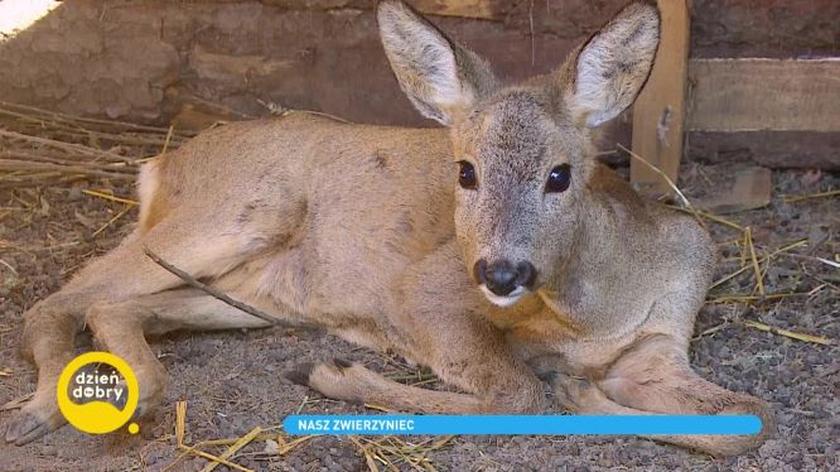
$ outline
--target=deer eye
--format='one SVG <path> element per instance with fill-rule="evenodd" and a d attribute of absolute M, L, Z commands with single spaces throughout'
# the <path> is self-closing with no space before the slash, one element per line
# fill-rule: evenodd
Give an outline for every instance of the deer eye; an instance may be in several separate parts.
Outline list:
<path fill-rule="evenodd" d="M 545 190 L 546 193 L 558 193 L 567 190 L 570 184 L 571 176 L 569 164 L 563 164 L 553 168 L 549 175 Z"/>
<path fill-rule="evenodd" d="M 458 163 L 460 167 L 459 174 L 459 183 L 462 188 L 467 189 L 475 189 L 477 185 L 477 181 L 474 166 L 466 161 L 459 161 Z"/>

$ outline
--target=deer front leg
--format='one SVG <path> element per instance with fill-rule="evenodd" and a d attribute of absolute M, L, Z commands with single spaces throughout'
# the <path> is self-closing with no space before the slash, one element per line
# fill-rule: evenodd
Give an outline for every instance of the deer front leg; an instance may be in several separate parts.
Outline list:
<path fill-rule="evenodd" d="M 542 411 L 547 405 L 543 384 L 523 361 L 515 357 L 502 332 L 491 324 L 483 313 L 483 298 L 466 274 L 453 241 L 441 247 L 408 270 L 393 292 L 388 319 L 378 323 L 393 346 L 407 357 L 420 364 L 428 366 L 442 381 L 462 389 L 465 393 L 451 393 L 406 386 L 387 379 L 362 367 L 341 362 L 302 366 L 290 375 L 290 379 L 313 388 L 332 398 L 374 404 L 394 410 L 446 413 L 534 412 Z"/>
<path fill-rule="evenodd" d="M 286 377 L 295 383 L 310 387 L 327 397 L 354 403 L 374 405 L 396 411 L 414 411 L 432 413 L 449 413 L 480 412 L 482 403 L 476 395 L 435 391 L 401 384 L 372 371 L 361 365 L 351 363 L 341 359 L 333 359 L 332 361 L 315 364 L 302 364 L 292 371 L 286 373 Z"/>
<path fill-rule="evenodd" d="M 427 331 L 413 334 L 415 338 L 436 339 L 435 345 L 424 346 L 425 355 L 411 356 L 415 360 L 426 365 L 445 382 L 459 387 L 469 393 L 441 392 L 400 384 L 362 366 L 339 360 L 317 364 L 304 364 L 286 375 L 293 382 L 313 388 L 328 397 L 356 403 L 372 404 L 392 410 L 431 413 L 533 413 L 542 411 L 548 406 L 543 385 L 526 365 L 513 357 L 500 335 L 492 332 L 489 326 L 480 327 L 480 319 L 471 325 L 453 326 L 451 322 L 439 332 L 433 330 L 437 323 L 429 323 Z"/>

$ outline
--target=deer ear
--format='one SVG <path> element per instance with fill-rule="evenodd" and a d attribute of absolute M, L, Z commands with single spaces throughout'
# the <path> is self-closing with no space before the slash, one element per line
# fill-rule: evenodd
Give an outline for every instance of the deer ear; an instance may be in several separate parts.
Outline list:
<path fill-rule="evenodd" d="M 659 11 L 653 4 L 638 2 L 626 7 L 584 45 L 574 60 L 571 86 L 567 88 L 566 99 L 573 113 L 583 120 L 589 127 L 595 127 L 615 117 L 632 104 L 649 75 L 659 41 Z"/>
<path fill-rule="evenodd" d="M 390 64 L 402 89 L 420 113 L 445 125 L 451 125 L 458 116 L 471 107 L 480 96 L 495 88 L 496 80 L 487 63 L 476 54 L 458 45 L 445 36 L 443 32 L 402 2 L 397 0 L 384 0 L 377 5 L 377 17 L 381 39 Z"/>

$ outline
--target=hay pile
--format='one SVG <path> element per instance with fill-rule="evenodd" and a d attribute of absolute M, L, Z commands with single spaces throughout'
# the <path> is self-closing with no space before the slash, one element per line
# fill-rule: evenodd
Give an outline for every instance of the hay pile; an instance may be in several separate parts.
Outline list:
<path fill-rule="evenodd" d="M 121 122 L 78 117 L 0 101 L 0 189 L 46 185 L 65 184 L 82 180 L 107 179 L 118 181 L 133 181 L 140 163 L 167 150 L 176 148 L 196 133 L 186 131 Z"/>

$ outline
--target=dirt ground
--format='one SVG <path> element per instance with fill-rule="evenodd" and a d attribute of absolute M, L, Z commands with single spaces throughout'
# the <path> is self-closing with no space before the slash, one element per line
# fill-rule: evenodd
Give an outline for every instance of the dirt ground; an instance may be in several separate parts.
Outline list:
<path fill-rule="evenodd" d="M 756 284 L 751 269 L 714 289 L 697 322 L 692 364 L 707 379 L 733 390 L 747 392 L 771 402 L 778 418 L 778 434 L 757 450 L 740 457 L 717 459 L 637 438 L 494 436 L 387 440 L 373 445 L 366 438 L 313 437 L 284 453 L 283 440 L 261 436 L 231 458 L 237 465 L 258 470 L 366 470 L 368 466 L 360 445 L 404 469 L 433 467 L 438 470 L 838 470 L 840 466 L 840 366 L 837 342 L 840 337 L 840 270 L 821 260 L 837 261 L 840 245 L 840 197 L 834 196 L 787 203 L 782 196 L 808 194 L 840 188 L 840 176 L 810 172 L 777 171 L 773 173 L 774 196 L 769 206 L 724 217 L 751 229 L 758 258 L 801 239 L 808 241 L 761 264 L 766 293 L 796 295 L 743 302 L 726 301 L 726 294 L 751 294 Z M 177 451 L 174 433 L 176 401 L 187 400 L 185 444 L 244 435 L 255 427 L 277 427 L 285 415 L 295 412 L 362 412 L 364 408 L 325 399 L 306 388 L 288 383 L 280 374 L 298 363 L 338 356 L 362 363 L 411 383 L 419 382 L 431 388 L 439 385 L 426 372 L 412 370 L 399 360 L 365 350 L 322 333 L 279 329 L 182 334 L 155 339 L 152 346 L 172 376 L 164 404 L 152 421 L 142 422 L 139 436 L 122 433 L 93 438 L 65 427 L 22 448 L 0 443 L 0 470 L 94 470 L 200 470 L 208 461 Z M 112 248 L 128 232 L 137 213 L 135 208 L 93 235 L 120 212 L 126 205 L 85 194 L 82 189 L 109 188 L 118 196 L 132 197 L 132 184 L 95 181 L 72 184 L 0 189 L 0 406 L 34 390 L 35 370 L 18 355 L 22 311 L 58 288 L 87 260 Z M 680 185 L 695 202 L 719 192 L 730 180 L 734 166 L 711 166 L 684 164 Z M 738 230 L 708 221 L 722 254 L 717 276 L 721 278 L 742 267 Z M 833 346 L 800 340 L 749 326 L 749 321 L 833 340 Z M 1 411 L 0 431 L 14 411 Z M 206 446 L 202 449 L 217 455 L 227 446 Z M 89 348 L 89 338 L 81 336 L 79 351 Z M 382 471 L 389 467 L 373 458 Z"/>

